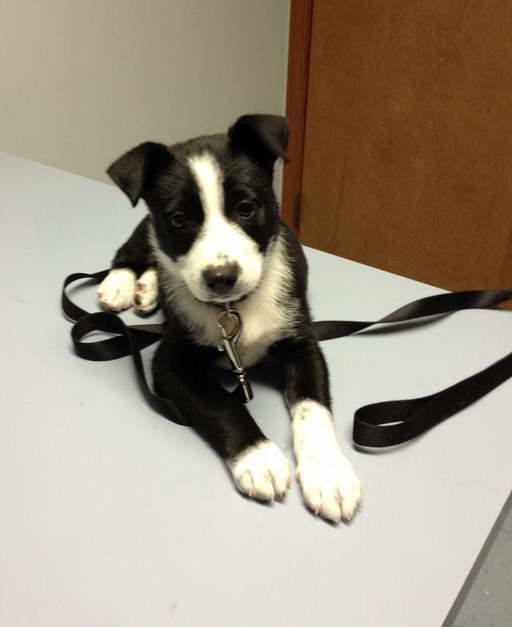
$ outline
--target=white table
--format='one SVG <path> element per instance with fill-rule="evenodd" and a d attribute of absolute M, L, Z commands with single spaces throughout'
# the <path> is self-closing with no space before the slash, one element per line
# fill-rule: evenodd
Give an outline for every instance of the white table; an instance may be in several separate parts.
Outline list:
<path fill-rule="evenodd" d="M 0 419 L 0 625 L 7 627 L 112 627 L 217 626 L 221 627 L 440 626 L 446 618 L 509 496 L 512 480 L 510 382 L 409 445 L 377 454 L 359 453 L 349 444 L 354 409 L 369 402 L 426 395 L 476 371 L 507 353 L 512 345 L 511 312 L 464 312 L 417 329 L 336 340 L 323 344 L 330 367 L 338 433 L 364 484 L 364 507 L 351 525 L 335 528 L 308 514 L 295 482 L 284 504 L 258 505 L 236 494 L 220 461 L 190 429 L 173 425 L 151 410 L 136 387 L 131 361 L 87 362 L 72 354 L 68 324 L 59 311 L 59 291 L 64 276 L 73 271 L 92 272 L 106 267 L 114 251 L 143 215 L 142 206 L 134 212 L 117 188 L 5 154 L 0 154 L 2 295 L 2 401 Z M 309 249 L 311 297 L 315 318 L 376 319 L 408 301 L 440 291 L 432 287 Z M 266 433 L 292 458 L 287 413 L 277 392 L 257 385 L 251 410 Z M 92 287 L 75 292 L 74 298 L 92 311 L 96 306 Z"/>

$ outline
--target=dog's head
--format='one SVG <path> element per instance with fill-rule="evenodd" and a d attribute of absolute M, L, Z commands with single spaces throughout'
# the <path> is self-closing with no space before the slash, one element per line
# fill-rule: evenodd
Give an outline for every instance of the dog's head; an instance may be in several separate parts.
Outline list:
<path fill-rule="evenodd" d="M 130 150 L 111 165 L 107 173 L 127 195 L 134 207 L 142 197 L 151 212 L 159 249 L 166 255 L 167 266 L 176 277 L 184 282 L 192 294 L 201 301 L 229 302 L 239 300 L 253 291 L 262 277 L 265 255 L 278 230 L 279 212 L 272 185 L 274 163 L 278 157 L 286 158 L 288 126 L 284 117 L 270 115 L 245 115 L 238 119 L 225 135 L 205 136 L 168 147 L 160 143 L 146 142 Z"/>

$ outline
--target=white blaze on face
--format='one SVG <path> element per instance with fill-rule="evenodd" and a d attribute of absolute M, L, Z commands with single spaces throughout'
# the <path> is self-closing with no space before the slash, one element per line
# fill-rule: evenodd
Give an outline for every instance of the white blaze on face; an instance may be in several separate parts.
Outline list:
<path fill-rule="evenodd" d="M 204 220 L 198 237 L 188 253 L 178 260 L 179 269 L 191 292 L 201 300 L 210 300 L 211 296 L 202 279 L 202 274 L 205 269 L 212 266 L 220 266 L 231 263 L 237 263 L 240 268 L 240 273 L 234 292 L 223 300 L 236 300 L 254 289 L 260 280 L 263 266 L 263 256 L 258 249 L 256 242 L 245 233 L 241 227 L 227 219 L 224 212 L 224 196 L 222 172 L 215 156 L 209 152 L 203 154 L 189 158 L 188 163 L 197 185 L 204 215 Z"/>

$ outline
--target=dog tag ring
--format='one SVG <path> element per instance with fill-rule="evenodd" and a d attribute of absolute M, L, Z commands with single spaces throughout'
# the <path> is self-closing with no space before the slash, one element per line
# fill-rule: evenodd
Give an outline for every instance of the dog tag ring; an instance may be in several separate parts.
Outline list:
<path fill-rule="evenodd" d="M 231 309 L 228 304 L 226 304 L 218 319 L 218 325 L 221 331 L 222 337 L 218 346 L 218 350 L 225 351 L 232 365 L 232 371 L 238 381 L 241 392 L 243 397 L 242 400 L 247 403 L 254 397 L 250 383 L 247 378 L 247 373 L 241 361 L 240 357 L 236 348 L 236 344 L 240 337 L 242 329 L 242 322 L 239 313 L 235 310 Z M 231 321 L 232 328 L 228 330 L 228 326 Z"/>

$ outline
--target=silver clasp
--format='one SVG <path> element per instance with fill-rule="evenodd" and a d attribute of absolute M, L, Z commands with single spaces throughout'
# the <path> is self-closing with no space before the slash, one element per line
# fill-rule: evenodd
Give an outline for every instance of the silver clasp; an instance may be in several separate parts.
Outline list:
<path fill-rule="evenodd" d="M 253 399 L 253 394 L 251 386 L 247 378 L 247 373 L 242 363 L 236 347 L 242 331 L 242 323 L 240 314 L 226 303 L 224 311 L 219 315 L 217 323 L 221 331 L 222 337 L 218 345 L 219 351 L 225 351 L 232 365 L 232 371 L 239 383 L 243 396 L 244 402 L 248 402 Z"/>

